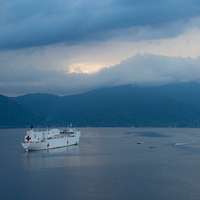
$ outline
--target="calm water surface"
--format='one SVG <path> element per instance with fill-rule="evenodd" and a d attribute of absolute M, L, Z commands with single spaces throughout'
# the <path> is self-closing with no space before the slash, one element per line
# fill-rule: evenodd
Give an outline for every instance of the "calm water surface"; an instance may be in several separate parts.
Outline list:
<path fill-rule="evenodd" d="M 162 129 L 110 128 L 84 128 L 79 146 L 64 148 L 55 150 L 26 153 L 22 149 L 20 144 L 26 131 L 25 129 L 0 129 L 0 199 L 5 200 L 10 199 L 27 200 L 38 200 L 42 199 L 53 200 L 73 199 L 90 200 L 100 199 L 105 200 L 109 199 L 120 200 L 126 199 L 147 200 L 193 200 L 200 199 L 200 129 Z"/>

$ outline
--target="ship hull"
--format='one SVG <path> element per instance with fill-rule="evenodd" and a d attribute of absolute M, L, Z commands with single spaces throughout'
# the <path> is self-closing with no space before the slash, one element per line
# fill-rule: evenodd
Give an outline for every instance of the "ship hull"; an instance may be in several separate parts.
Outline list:
<path fill-rule="evenodd" d="M 75 135 L 77 136 L 71 137 L 67 136 L 59 138 L 48 139 L 48 140 L 41 142 L 34 142 L 22 143 L 22 147 L 26 150 L 24 151 L 29 151 L 46 150 L 55 148 L 59 148 L 68 146 L 75 145 L 79 144 L 79 135 Z"/>

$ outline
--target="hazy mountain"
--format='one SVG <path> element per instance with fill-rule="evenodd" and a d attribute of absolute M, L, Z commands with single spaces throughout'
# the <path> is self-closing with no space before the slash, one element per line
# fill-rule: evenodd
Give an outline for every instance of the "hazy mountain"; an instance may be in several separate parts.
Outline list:
<path fill-rule="evenodd" d="M 172 84 L 160 86 L 135 86 L 129 85 L 107 88 L 98 89 L 82 94 L 67 96 L 59 96 L 48 94 L 32 94 L 11 98 L 1 96 L 0 101 L 0 107 L 1 111 L 0 118 L 0 126 L 25 126 L 28 124 L 34 124 L 38 126 L 61 126 L 71 122 L 78 126 L 192 126 L 190 127 L 200 126 L 200 84 L 196 83 L 183 83 L 181 84 Z"/>
<path fill-rule="evenodd" d="M 39 119 L 40 118 L 36 118 L 35 114 L 30 112 L 29 110 L 24 107 L 20 105 L 13 99 L 0 95 L 0 127 L 11 127 L 26 126 L 30 124 L 31 123 L 38 123 Z"/>
<path fill-rule="evenodd" d="M 14 98 L 14 99 L 17 103 L 33 113 L 37 116 L 41 118 L 43 122 L 46 122 L 49 116 L 51 116 L 52 110 L 54 107 L 55 106 L 58 104 L 59 96 L 54 95 L 50 94 L 27 94 L 27 95 L 16 97 L 18 98 Z"/>

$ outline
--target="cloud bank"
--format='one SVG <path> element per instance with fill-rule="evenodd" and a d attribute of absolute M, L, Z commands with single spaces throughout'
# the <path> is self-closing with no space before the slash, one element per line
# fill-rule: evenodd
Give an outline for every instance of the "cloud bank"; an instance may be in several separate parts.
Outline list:
<path fill-rule="evenodd" d="M 86 91 L 93 88 L 125 84 L 163 84 L 173 82 L 199 81 L 200 77 L 200 50 L 199 46 L 200 40 L 200 2 L 196 0 L 187 1 L 183 0 L 110 0 L 105 1 L 85 0 L 45 0 L 41 1 L 37 0 L 13 0 L 13 1 L 0 1 L 0 94 L 15 95 L 36 92 L 45 92 L 58 94 L 62 95 Z"/>
<path fill-rule="evenodd" d="M 104 40 L 118 36 L 122 37 L 128 33 L 128 30 L 133 29 L 136 31 L 133 33 L 137 35 L 138 27 L 144 27 L 159 28 L 178 21 L 183 24 L 190 19 L 200 15 L 200 2 L 196 0 L 185 1 L 181 0 L 110 0 L 104 1 L 84 0 L 60 0 L 56 1 L 52 0 L 34 0 L 14 0 L 12 1 L 1 1 L 0 6 L 0 49 L 16 49 L 49 45 L 60 43 L 70 44 Z M 148 34 L 139 35 L 138 37 L 152 37 L 169 37 L 174 35 L 180 33 L 181 24 L 178 29 L 175 25 L 172 30 L 153 34 L 154 35 Z"/>
<path fill-rule="evenodd" d="M 24 68 L 18 68 L 10 77 L 10 69 L 6 68 L 0 75 L 0 89 L 4 94 L 11 95 L 18 95 L 32 92 L 53 93 L 63 95 L 71 94 L 94 89 L 100 87 L 113 86 L 127 84 L 147 85 L 158 84 L 163 84 L 175 82 L 183 82 L 200 81 L 200 58 L 173 58 L 164 56 L 148 55 L 137 55 L 139 56 L 134 56 L 124 61 L 117 65 L 102 70 L 97 73 L 89 74 L 75 73 L 69 74 L 62 71 L 56 71 L 52 69 L 43 71 L 41 68 L 32 68 L 26 69 L 26 76 L 23 75 Z"/>

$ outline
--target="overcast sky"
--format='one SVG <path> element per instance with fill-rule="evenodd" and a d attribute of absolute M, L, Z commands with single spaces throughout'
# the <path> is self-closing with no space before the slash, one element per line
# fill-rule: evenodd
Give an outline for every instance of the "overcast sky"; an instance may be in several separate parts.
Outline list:
<path fill-rule="evenodd" d="M 0 94 L 12 96 L 29 93 L 38 92 L 53 93 L 62 95 L 80 92 L 99 87 L 133 83 L 134 84 L 163 84 L 173 82 L 200 81 L 200 1 L 194 0 L 103 0 L 14 0 L 4 0 L 0 2 Z"/>

